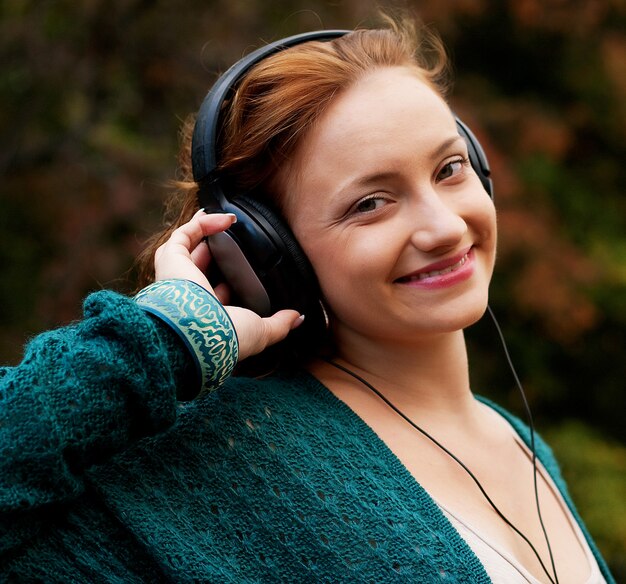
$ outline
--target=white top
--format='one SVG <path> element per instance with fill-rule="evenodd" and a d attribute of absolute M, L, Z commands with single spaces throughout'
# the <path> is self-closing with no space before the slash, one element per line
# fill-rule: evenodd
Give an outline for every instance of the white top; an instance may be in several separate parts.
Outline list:
<path fill-rule="evenodd" d="M 442 511 L 482 563 L 485 570 L 493 582 L 499 584 L 541 584 L 541 581 L 536 578 L 510 553 L 488 537 L 486 537 L 459 516 L 454 514 L 437 502 Z M 551 478 L 537 459 L 537 468 L 548 484 L 565 514 L 586 556 L 588 563 L 591 568 L 589 576 L 584 584 L 606 584 L 606 580 L 601 573 L 596 560 L 581 530 Z M 529 456 L 533 456 L 525 444 L 521 442 L 515 431 L 511 428 L 516 441 Z"/>
<path fill-rule="evenodd" d="M 479 559 L 492 582 L 499 584 L 541 584 L 541 581 L 536 578 L 518 561 L 508 552 L 489 539 L 483 536 L 473 528 L 454 516 L 442 507 L 442 511 Z M 584 549 L 591 571 L 588 578 L 584 584 L 607 584 L 600 571 L 596 560 L 580 531 L 577 524 L 573 522 L 575 530 Z"/>

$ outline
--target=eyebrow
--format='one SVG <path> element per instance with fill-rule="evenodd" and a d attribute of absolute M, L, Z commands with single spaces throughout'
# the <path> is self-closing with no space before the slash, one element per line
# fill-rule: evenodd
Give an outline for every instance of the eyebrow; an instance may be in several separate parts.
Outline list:
<path fill-rule="evenodd" d="M 376 182 L 390 179 L 396 176 L 396 171 L 375 171 L 369 174 L 359 177 L 345 185 L 347 187 L 364 187 Z M 466 143 L 463 137 L 457 134 L 445 140 L 434 150 L 428 155 L 429 160 L 434 160 L 438 158 L 455 143 L 460 142 Z"/>
<path fill-rule="evenodd" d="M 458 134 L 451 137 L 442 142 L 438 148 L 430 154 L 430 158 L 433 159 L 437 158 L 443 154 L 448 148 L 457 142 L 462 141 L 464 144 L 465 142 L 464 138 Z"/>

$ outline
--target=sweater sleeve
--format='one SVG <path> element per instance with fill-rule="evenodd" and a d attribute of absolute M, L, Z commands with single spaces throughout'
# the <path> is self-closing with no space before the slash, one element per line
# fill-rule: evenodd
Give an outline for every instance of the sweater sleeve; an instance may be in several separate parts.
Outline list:
<path fill-rule="evenodd" d="M 0 368 L 0 550 L 6 549 L 7 541 L 18 537 L 22 524 L 35 524 L 24 519 L 50 509 L 51 504 L 68 503 L 83 492 L 83 470 L 111 456 L 139 438 L 157 433 L 172 425 L 176 416 L 176 388 L 184 384 L 190 360 L 186 350 L 175 334 L 164 324 L 140 308 L 132 299 L 107 291 L 91 294 L 84 303 L 84 319 L 67 327 L 40 334 L 27 345 L 22 362 L 18 366 Z"/>

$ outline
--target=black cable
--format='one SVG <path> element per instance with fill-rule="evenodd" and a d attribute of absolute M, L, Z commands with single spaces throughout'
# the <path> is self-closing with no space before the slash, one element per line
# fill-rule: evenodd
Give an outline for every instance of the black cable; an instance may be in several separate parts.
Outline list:
<path fill-rule="evenodd" d="M 549 573 L 536 549 L 525 535 L 513 524 L 508 520 L 491 499 L 476 477 L 462 461 L 433 437 L 410 419 L 376 388 L 362 377 L 344 366 L 334 361 L 326 359 L 326 362 L 356 379 L 372 391 L 397 414 L 401 417 L 415 429 L 431 441 L 448 455 L 463 468 L 472 479 L 478 487 L 480 491 L 500 518 L 520 536 L 529 546 L 537 558 L 544 572 L 552 584 L 559 584 L 558 579 L 554 580 Z M 551 552 L 549 557 L 553 558 Z"/>
<path fill-rule="evenodd" d="M 512 373 L 517 387 L 520 393 L 526 412 L 529 424 L 533 471 L 533 477 L 536 507 L 539 520 L 547 546 L 552 568 L 556 583 L 559 584 L 559 582 L 549 538 L 543 520 L 540 508 L 538 492 L 537 479 L 538 471 L 536 461 L 536 455 L 534 434 L 535 434 L 533 418 L 524 390 L 510 356 L 506 342 L 500 326 L 491 307 L 487 304 L 487 309 L 494 324 L 510 369 Z"/>

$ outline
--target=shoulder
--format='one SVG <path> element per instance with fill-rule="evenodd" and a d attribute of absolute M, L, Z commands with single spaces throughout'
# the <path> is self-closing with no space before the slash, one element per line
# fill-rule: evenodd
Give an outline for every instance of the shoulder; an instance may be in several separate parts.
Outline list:
<path fill-rule="evenodd" d="M 503 407 L 488 399 L 477 395 L 477 399 L 495 411 L 505 419 L 524 442 L 528 448 L 531 448 L 533 439 L 536 453 L 538 458 L 555 481 L 560 487 L 564 487 L 560 469 L 555 456 L 551 448 L 543 439 L 539 433 L 535 430 L 532 437 L 529 425 Z"/>
<path fill-rule="evenodd" d="M 110 290 L 102 290 L 88 295 L 83 302 L 83 318 L 63 326 L 45 331 L 30 339 L 25 347 L 21 366 L 12 370 L 20 376 L 29 374 L 51 378 L 59 377 L 59 382 L 67 381 L 67 375 L 79 372 L 84 376 L 91 371 L 90 364 L 94 364 L 95 369 L 92 373 L 102 372 L 102 362 L 111 365 L 114 361 L 120 366 L 120 361 L 113 358 L 112 354 L 118 349 L 124 355 L 126 363 L 130 366 L 140 352 L 154 356 L 155 360 L 165 356 L 164 348 L 159 344 L 159 335 L 155 334 L 154 323 L 135 304 L 131 298 Z"/>

